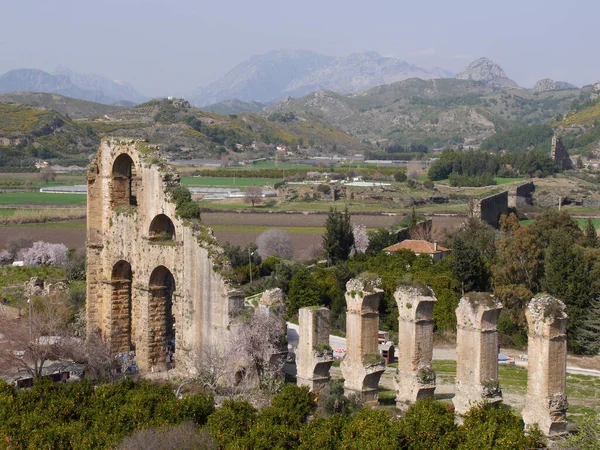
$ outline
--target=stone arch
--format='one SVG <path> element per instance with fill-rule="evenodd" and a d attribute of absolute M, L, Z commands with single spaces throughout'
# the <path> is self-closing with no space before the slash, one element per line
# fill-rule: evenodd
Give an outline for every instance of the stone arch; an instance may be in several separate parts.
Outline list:
<path fill-rule="evenodd" d="M 137 187 L 138 183 L 135 165 L 131 157 L 128 154 L 122 153 L 114 160 L 111 175 L 110 202 L 112 208 L 120 206 L 137 206 Z"/>
<path fill-rule="evenodd" d="M 149 338 L 149 344 L 150 358 L 154 363 L 171 362 L 175 353 L 176 348 L 175 337 L 175 318 L 173 312 L 173 307 L 175 288 L 175 281 L 171 271 L 164 266 L 158 266 L 152 272 L 150 276 L 149 287 L 150 294 L 149 303 L 149 319 L 148 328 L 150 333 Z"/>
<path fill-rule="evenodd" d="M 130 263 L 124 260 L 120 260 L 113 265 L 111 277 L 111 297 L 110 306 L 111 328 L 111 341 L 115 352 L 128 352 L 135 349 L 135 320 L 133 311 L 132 292 L 132 272 Z"/>
<path fill-rule="evenodd" d="M 175 233 L 175 229 L 174 225 L 172 221 L 166 214 L 160 214 L 155 216 L 150 225 L 149 230 L 149 236 L 150 240 L 158 241 L 175 240 L 176 236 Z"/>

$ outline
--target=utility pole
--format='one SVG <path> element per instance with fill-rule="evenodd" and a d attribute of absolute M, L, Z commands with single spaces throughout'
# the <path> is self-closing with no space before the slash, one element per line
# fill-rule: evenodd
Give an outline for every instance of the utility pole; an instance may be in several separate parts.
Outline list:
<path fill-rule="evenodd" d="M 255 252 L 251 252 L 249 248 L 248 250 L 249 258 L 249 265 L 250 271 L 249 269 L 250 277 L 250 283 L 252 283 L 252 257 L 254 253 Z"/>

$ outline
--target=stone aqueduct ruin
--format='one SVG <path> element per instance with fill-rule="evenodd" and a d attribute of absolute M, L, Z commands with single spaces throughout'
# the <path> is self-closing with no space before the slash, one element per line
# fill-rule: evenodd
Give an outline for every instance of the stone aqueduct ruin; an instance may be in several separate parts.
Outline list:
<path fill-rule="evenodd" d="M 244 298 L 217 272 L 221 252 L 208 228 L 177 218 L 175 203 L 170 200 L 169 189 L 179 185 L 179 176 L 158 158 L 155 151 L 142 142 L 113 140 L 103 142 L 88 171 L 87 280 L 87 334 L 100 332 L 116 354 L 136 351 L 136 361 L 142 371 L 164 370 L 173 358 L 180 370 L 190 370 L 205 347 L 225 341 L 231 317 L 243 306 Z M 537 424 L 548 436 L 566 432 L 566 317 L 564 303 L 547 295 L 540 295 L 530 301 L 526 314 L 529 326 L 528 387 L 523 418 L 526 424 Z M 455 408 L 460 415 L 479 402 L 500 402 L 502 394 L 498 381 L 498 339 L 496 326 L 501 306 L 490 294 L 470 293 L 462 298 L 457 309 L 457 360 Z M 397 406 L 402 407 L 422 397 L 434 396 L 435 374 L 432 369 L 434 295 L 426 286 L 400 286 L 394 294 L 399 312 L 398 370 L 395 377 Z M 385 369 L 384 361 L 378 355 L 379 305 L 382 295 L 375 278 L 356 278 L 347 283 L 347 353 L 341 365 L 346 394 L 358 394 L 369 404 L 376 404 L 379 381 Z M 297 352 L 297 382 L 317 392 L 327 392 L 333 355 L 329 346 L 330 311 L 321 307 L 308 307 L 299 310 L 300 337 Z"/>
<path fill-rule="evenodd" d="M 194 357 L 200 354 L 205 345 L 221 341 L 227 329 L 231 312 L 244 300 L 213 268 L 220 250 L 212 241 L 209 230 L 192 226 L 176 216 L 176 206 L 166 193 L 169 188 L 180 184 L 178 175 L 158 159 L 154 151 L 143 142 L 103 141 L 88 171 L 87 280 L 87 320 L 88 334 L 99 330 L 108 341 L 114 353 L 136 351 L 136 361 L 142 371 L 161 370 L 173 357 L 181 368 L 192 366 Z"/>
<path fill-rule="evenodd" d="M 549 295 L 539 295 L 531 300 L 526 311 L 529 329 L 527 396 L 522 414 L 526 425 L 537 424 L 542 432 L 550 436 L 564 434 L 566 430 L 566 413 L 568 405 L 566 397 L 566 321 L 565 304 Z M 497 403 L 502 401 L 502 393 L 498 378 L 498 341 L 497 322 L 502 305 L 488 293 L 469 293 L 462 297 L 457 308 L 456 383 L 453 401 L 456 413 L 462 415 L 474 406 L 483 402 Z M 433 397 L 435 389 L 435 374 L 432 368 L 433 340 L 433 309 L 436 299 L 427 287 L 399 286 L 394 295 L 399 309 L 398 366 L 394 380 L 396 385 L 396 406 L 401 409 L 423 397 Z M 366 404 L 376 405 L 379 380 L 385 369 L 384 361 L 377 354 L 379 313 L 378 306 L 382 291 L 369 282 L 354 278 L 347 284 L 347 352 L 341 366 L 346 394 L 359 394 Z M 297 381 L 299 385 L 307 385 L 317 392 L 327 392 L 330 378 L 329 370 L 333 362 L 333 351 L 329 345 L 330 313 L 327 308 L 307 307 L 299 310 L 300 337 L 297 355 Z"/>

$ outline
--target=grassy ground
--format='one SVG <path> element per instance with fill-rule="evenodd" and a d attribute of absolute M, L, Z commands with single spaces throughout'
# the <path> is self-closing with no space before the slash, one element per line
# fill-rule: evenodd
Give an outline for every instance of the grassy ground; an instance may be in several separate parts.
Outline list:
<path fill-rule="evenodd" d="M 574 218 L 574 219 L 579 225 L 582 229 L 586 227 L 588 219 L 582 218 Z M 519 221 L 520 225 L 526 226 L 530 225 L 535 222 L 535 219 L 528 219 Z M 591 219 L 593 224 L 596 229 L 600 229 L 600 219 Z"/>
<path fill-rule="evenodd" d="M 499 177 L 495 177 L 494 180 L 495 180 L 497 184 L 502 185 L 502 184 L 506 184 L 523 181 L 526 179 L 524 178 L 509 178 Z"/>
<path fill-rule="evenodd" d="M 245 209 L 252 210 L 299 211 L 326 212 L 332 207 L 342 210 L 347 206 L 350 212 L 369 212 L 374 213 L 378 212 L 409 213 L 413 209 L 391 204 L 385 204 L 374 202 L 368 202 L 352 201 L 348 202 L 340 201 L 335 202 L 317 201 L 281 202 L 273 204 L 262 205 L 258 205 L 253 208 L 250 205 L 243 203 L 243 200 L 229 201 L 204 201 L 200 202 L 201 206 L 205 208 L 228 210 L 226 209 L 236 210 Z M 422 213 L 445 212 L 463 212 L 467 210 L 467 204 L 447 204 L 443 205 L 429 205 L 421 207 L 416 207 L 415 211 Z"/>
<path fill-rule="evenodd" d="M 260 178 L 250 178 L 206 177 L 192 177 L 186 176 L 181 178 L 182 184 L 189 186 L 225 187 L 244 187 L 257 185 L 259 186 L 272 185 L 280 181 L 280 179 Z"/>
<path fill-rule="evenodd" d="M 276 165 L 274 161 L 261 161 L 249 166 L 245 166 L 245 168 L 250 169 L 276 169 L 274 168 L 281 169 L 310 169 L 315 167 L 308 164 L 299 164 L 284 162 L 278 162 Z M 232 169 L 240 170 L 240 167 L 234 167 Z"/>
<path fill-rule="evenodd" d="M 87 200 L 87 196 L 80 194 L 57 194 L 34 192 L 16 192 L 14 193 L 0 193 L 0 205 L 85 205 Z"/>
<path fill-rule="evenodd" d="M 570 420 L 576 420 L 583 415 L 593 415 L 600 414 L 600 378 L 591 376 L 571 374 L 567 374 L 567 397 L 570 404 L 568 415 Z M 504 393 L 515 395 L 524 396 L 527 390 L 527 369 L 519 367 L 501 365 L 499 368 L 499 380 Z M 455 382 L 456 370 L 456 362 L 444 360 L 433 360 L 433 367 L 437 375 L 437 380 L 439 384 L 451 384 Z"/>

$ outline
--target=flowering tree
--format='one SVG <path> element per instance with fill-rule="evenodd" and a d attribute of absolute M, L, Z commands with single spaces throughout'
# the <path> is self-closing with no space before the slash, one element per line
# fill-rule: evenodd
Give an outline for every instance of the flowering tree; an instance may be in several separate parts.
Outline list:
<path fill-rule="evenodd" d="M 42 241 L 35 241 L 31 247 L 20 251 L 17 258 L 21 260 L 27 265 L 64 265 L 68 260 L 68 248 L 63 244 L 54 244 Z"/>
<path fill-rule="evenodd" d="M 274 228 L 266 231 L 259 235 L 256 241 L 259 254 L 264 257 L 272 255 L 285 259 L 290 259 L 293 255 L 291 240 L 289 233 L 279 229 Z"/>
<path fill-rule="evenodd" d="M 366 226 L 361 224 L 352 224 L 352 232 L 354 239 L 354 248 L 357 253 L 365 253 L 369 245 L 369 238 L 366 232 Z"/>
<path fill-rule="evenodd" d="M 0 265 L 4 265 L 9 264 L 12 260 L 12 254 L 7 250 L 1 250 L 0 253 Z"/>

